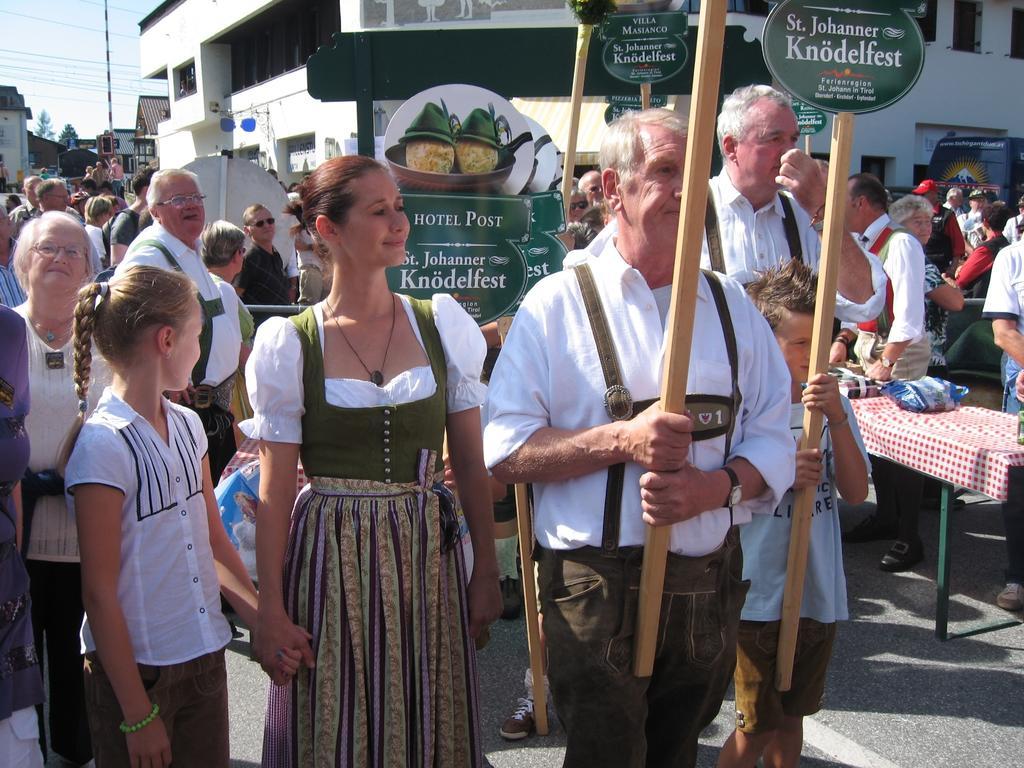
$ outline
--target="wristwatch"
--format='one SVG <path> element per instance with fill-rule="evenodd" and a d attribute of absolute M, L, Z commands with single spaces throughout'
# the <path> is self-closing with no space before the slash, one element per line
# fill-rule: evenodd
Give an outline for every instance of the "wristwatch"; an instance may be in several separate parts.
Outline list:
<path fill-rule="evenodd" d="M 727 474 L 731 482 L 731 486 L 728 494 L 723 506 L 731 510 L 740 503 L 742 496 L 742 487 L 739 479 L 736 473 L 728 466 L 721 467 Z"/>
<path fill-rule="evenodd" d="M 896 361 L 892 360 L 886 356 L 882 356 L 880 363 L 887 369 L 891 369 L 894 366 Z"/>

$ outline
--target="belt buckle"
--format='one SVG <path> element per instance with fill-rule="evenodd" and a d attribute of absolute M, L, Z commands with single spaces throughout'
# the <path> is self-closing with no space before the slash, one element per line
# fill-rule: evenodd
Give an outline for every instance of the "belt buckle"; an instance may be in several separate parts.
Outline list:
<path fill-rule="evenodd" d="M 633 400 L 630 392 L 625 386 L 617 384 L 608 387 L 603 397 L 605 409 L 612 421 L 628 420 L 632 418 L 633 414 Z"/>
<path fill-rule="evenodd" d="M 197 409 L 207 409 L 213 404 L 213 389 L 205 384 L 195 388 L 193 396 L 193 407 Z"/>

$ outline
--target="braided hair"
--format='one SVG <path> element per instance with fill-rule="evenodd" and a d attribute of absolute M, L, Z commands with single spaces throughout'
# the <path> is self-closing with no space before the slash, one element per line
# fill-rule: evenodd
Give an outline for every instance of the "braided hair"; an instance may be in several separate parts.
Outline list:
<path fill-rule="evenodd" d="M 146 266 L 133 266 L 110 282 L 91 283 L 80 289 L 74 315 L 73 350 L 73 381 L 79 401 L 79 416 L 65 442 L 65 447 L 61 452 L 61 468 L 65 466 L 85 421 L 94 345 L 114 370 L 122 372 L 131 364 L 137 344 L 145 329 L 157 326 L 180 327 L 196 302 L 196 287 L 190 278 L 182 273 Z"/>

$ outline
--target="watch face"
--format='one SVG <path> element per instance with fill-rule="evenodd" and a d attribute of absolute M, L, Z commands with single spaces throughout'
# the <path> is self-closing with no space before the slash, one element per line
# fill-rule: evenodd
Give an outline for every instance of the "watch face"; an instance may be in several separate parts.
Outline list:
<path fill-rule="evenodd" d="M 734 506 L 740 503 L 742 496 L 742 490 L 741 486 L 737 485 L 732 488 L 730 492 L 729 499 L 729 506 Z"/>

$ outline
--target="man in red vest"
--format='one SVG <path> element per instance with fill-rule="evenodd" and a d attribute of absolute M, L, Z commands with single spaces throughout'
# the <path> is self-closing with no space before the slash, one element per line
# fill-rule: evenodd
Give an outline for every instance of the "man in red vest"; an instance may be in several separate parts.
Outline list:
<path fill-rule="evenodd" d="M 884 309 L 875 320 L 859 324 L 855 349 L 868 377 L 881 381 L 893 379 L 916 379 L 926 375 L 931 353 L 924 323 L 924 284 L 925 254 L 917 238 L 891 221 L 887 213 L 887 193 L 880 181 L 871 174 L 862 173 L 849 177 L 847 226 L 864 248 L 879 257 L 889 281 Z M 872 472 L 877 502 L 876 513 L 845 534 L 843 540 L 852 543 L 888 538 L 897 539 L 879 564 L 886 571 L 906 571 L 923 559 L 923 549 L 917 530 L 917 519 L 923 488 L 923 476 L 897 464 L 872 456 Z"/>

